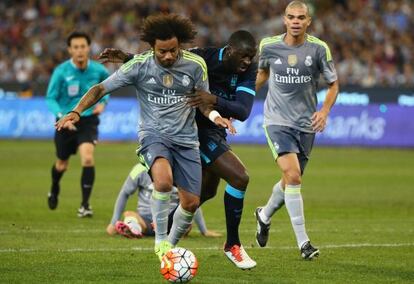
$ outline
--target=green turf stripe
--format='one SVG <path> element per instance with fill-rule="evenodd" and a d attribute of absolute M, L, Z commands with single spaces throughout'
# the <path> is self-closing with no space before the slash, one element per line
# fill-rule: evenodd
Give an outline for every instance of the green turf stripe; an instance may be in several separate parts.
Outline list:
<path fill-rule="evenodd" d="M 269 135 L 268 134 L 266 126 L 263 126 L 263 127 L 265 131 L 265 135 L 269 146 L 272 152 L 272 154 L 274 158 L 274 160 L 277 160 L 278 156 L 277 152 Z"/>

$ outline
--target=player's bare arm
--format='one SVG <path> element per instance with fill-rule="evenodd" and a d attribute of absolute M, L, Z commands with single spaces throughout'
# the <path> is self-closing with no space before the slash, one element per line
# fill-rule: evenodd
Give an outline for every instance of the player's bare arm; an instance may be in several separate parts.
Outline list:
<path fill-rule="evenodd" d="M 67 124 L 74 124 L 80 120 L 80 116 L 83 111 L 93 105 L 97 103 L 105 94 L 105 89 L 102 84 L 97 84 L 90 88 L 87 93 L 83 96 L 77 105 L 73 110 L 56 122 L 55 127 L 59 132 L 62 128 L 67 128 Z"/>
<path fill-rule="evenodd" d="M 269 69 L 258 69 L 258 71 L 256 79 L 256 92 L 261 89 L 268 79 L 269 77 Z"/>
<path fill-rule="evenodd" d="M 335 102 L 339 91 L 339 87 L 338 80 L 337 80 L 330 84 L 329 85 L 327 92 L 326 98 L 321 109 L 313 114 L 312 119 L 312 126 L 315 132 L 322 132 L 325 128 L 326 126 L 327 118 L 331 109 Z"/>

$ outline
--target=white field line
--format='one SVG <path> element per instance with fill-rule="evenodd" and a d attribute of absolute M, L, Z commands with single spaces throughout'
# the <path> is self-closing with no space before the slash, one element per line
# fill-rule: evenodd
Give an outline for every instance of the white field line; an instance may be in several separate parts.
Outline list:
<path fill-rule="evenodd" d="M 23 235 L 26 233 L 28 234 L 33 233 L 40 234 L 44 233 L 53 234 L 53 233 L 60 234 L 79 234 L 102 233 L 106 233 L 105 228 L 101 229 L 73 229 L 63 230 L 60 228 L 58 229 L 28 229 L 6 230 L 0 230 L 0 235 L 14 234 L 18 233 Z M 311 232 L 338 233 L 345 231 L 348 233 L 378 232 L 385 233 L 392 233 L 396 232 L 413 233 L 414 230 L 410 229 L 403 228 L 399 229 L 389 228 L 377 228 L 379 229 L 372 228 L 362 229 L 324 229 L 309 229 L 306 231 Z M 240 230 L 239 229 L 239 233 L 255 233 L 257 230 L 249 229 L 244 229 Z M 289 226 L 286 230 L 276 229 L 271 229 L 269 233 L 280 233 L 290 229 Z M 217 232 L 224 233 L 227 231 L 222 229 L 217 230 L 211 229 Z M 196 227 L 193 227 L 193 231 L 196 232 L 198 231 Z"/>
<path fill-rule="evenodd" d="M 149 251 L 153 251 L 153 247 L 132 247 L 128 248 L 73 248 L 52 250 L 48 249 L 30 248 L 6 248 L 0 249 L 0 253 L 25 253 L 48 252 L 68 253 L 79 252 L 121 252 L 142 251 L 146 252 Z M 368 243 L 353 243 L 349 244 L 330 244 L 317 246 L 322 249 L 329 248 L 327 249 L 348 248 L 357 248 L 376 247 L 374 248 L 383 247 L 413 247 L 414 243 L 384 243 L 380 244 Z M 254 249 L 277 250 L 297 250 L 298 248 L 294 246 L 281 246 L 279 247 L 267 247 L 263 248 L 255 247 L 249 247 L 248 250 Z M 211 247 L 190 247 L 188 248 L 195 251 L 200 250 L 216 250 L 221 251 L 222 247 L 213 246 Z"/>

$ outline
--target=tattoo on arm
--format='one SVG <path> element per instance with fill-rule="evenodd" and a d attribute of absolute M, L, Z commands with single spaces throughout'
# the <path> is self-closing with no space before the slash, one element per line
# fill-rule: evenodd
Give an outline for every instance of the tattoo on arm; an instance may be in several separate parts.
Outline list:
<path fill-rule="evenodd" d="M 77 105 L 74 110 L 79 112 L 80 113 L 84 111 L 84 110 L 97 103 L 105 94 L 105 89 L 101 84 L 97 84 L 90 88 L 87 92 L 81 99 Z"/>

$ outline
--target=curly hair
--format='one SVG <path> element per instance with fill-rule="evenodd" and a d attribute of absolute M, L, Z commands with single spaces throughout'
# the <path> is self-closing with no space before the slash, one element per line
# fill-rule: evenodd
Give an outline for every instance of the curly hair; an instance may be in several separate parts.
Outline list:
<path fill-rule="evenodd" d="M 194 38 L 197 33 L 193 24 L 189 19 L 176 14 L 160 14 L 156 15 L 152 15 L 146 18 L 143 23 L 142 30 L 141 40 L 148 42 L 152 46 L 154 46 L 156 40 L 167 40 L 176 37 L 179 43 L 184 43 L 191 42 Z"/>

